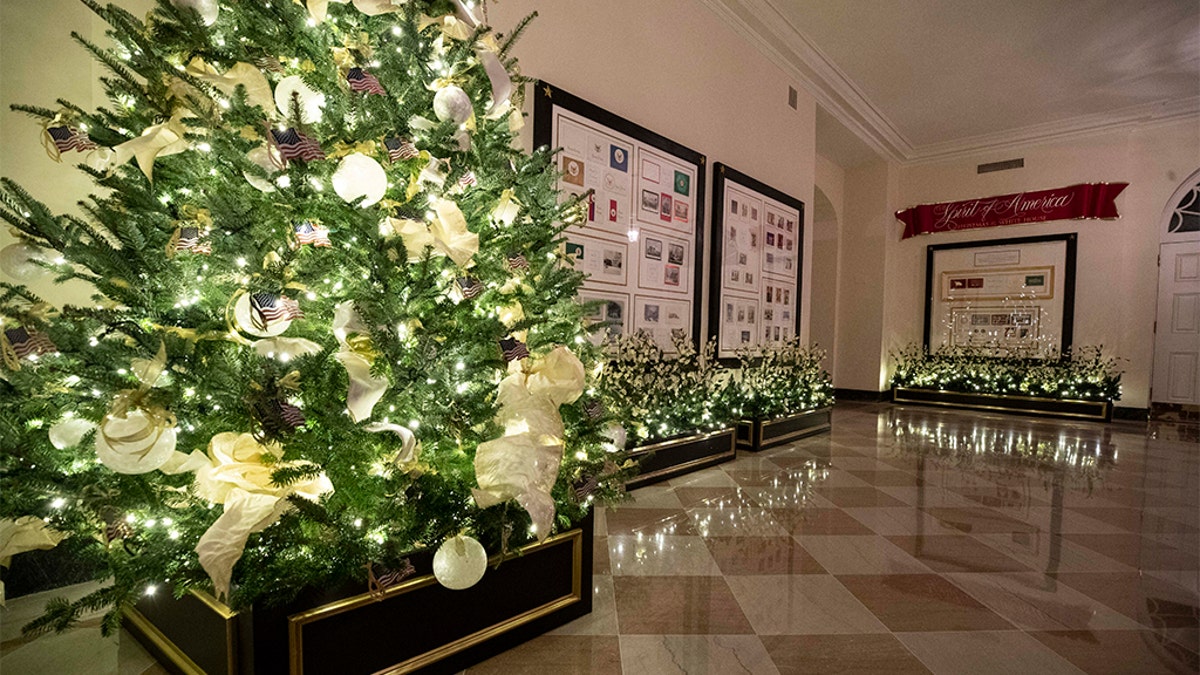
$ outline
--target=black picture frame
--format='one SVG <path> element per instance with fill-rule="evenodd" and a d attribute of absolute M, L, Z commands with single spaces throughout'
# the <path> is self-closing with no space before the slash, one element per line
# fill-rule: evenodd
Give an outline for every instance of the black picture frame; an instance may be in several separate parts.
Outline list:
<path fill-rule="evenodd" d="M 710 268 L 708 308 L 708 337 L 716 339 L 718 360 L 722 365 L 731 366 L 737 365 L 739 359 L 732 357 L 720 357 L 721 308 L 723 301 L 722 273 L 724 217 L 724 200 L 727 181 L 731 181 L 797 210 L 799 215 L 797 223 L 796 242 L 797 265 L 795 294 L 796 306 L 793 333 L 799 336 L 805 309 L 802 293 L 804 266 L 804 223 L 805 205 L 802 201 L 760 181 L 721 162 L 716 162 L 714 166 L 712 205 Z"/>
<path fill-rule="evenodd" d="M 923 343 L 924 349 L 928 353 L 930 349 L 932 311 L 934 284 L 933 274 L 936 253 L 940 251 L 973 248 L 984 248 L 1005 247 L 1054 242 L 1065 242 L 1063 309 L 1059 350 L 1063 356 L 1069 353 L 1073 344 L 1073 328 L 1074 318 L 1078 233 L 1071 233 L 1012 238 L 967 241 L 927 246 L 926 256 Z"/>
<path fill-rule="evenodd" d="M 543 80 L 533 82 L 534 99 L 533 141 L 535 148 L 548 148 L 559 150 L 553 144 L 553 111 L 556 106 L 569 111 L 677 158 L 696 167 L 696 190 L 693 205 L 695 212 L 695 245 L 693 255 L 693 300 L 691 304 L 691 320 L 693 341 L 699 350 L 701 339 L 701 305 L 703 297 L 704 226 L 707 159 L 705 155 L 576 96 Z M 631 290 L 630 312 L 634 303 L 635 293 Z"/>

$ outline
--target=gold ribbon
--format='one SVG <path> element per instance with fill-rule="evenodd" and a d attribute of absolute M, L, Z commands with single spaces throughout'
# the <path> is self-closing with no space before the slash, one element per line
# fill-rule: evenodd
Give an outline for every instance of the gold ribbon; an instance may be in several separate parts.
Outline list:
<path fill-rule="evenodd" d="M 165 369 L 167 358 L 165 344 L 160 342 L 160 347 L 154 359 L 150 360 L 137 360 L 133 366 L 134 372 L 140 382 L 139 388 L 123 390 L 116 395 L 108 412 L 100 425 L 100 432 L 110 447 L 139 443 L 153 437 L 153 441 L 137 456 L 144 457 L 153 449 L 159 438 L 166 429 L 176 426 L 177 418 L 157 404 L 147 402 L 146 398 Z M 112 418 L 125 419 L 128 413 L 136 409 L 142 411 L 151 423 L 136 432 L 122 435 L 110 435 L 105 428 L 105 422 Z"/>

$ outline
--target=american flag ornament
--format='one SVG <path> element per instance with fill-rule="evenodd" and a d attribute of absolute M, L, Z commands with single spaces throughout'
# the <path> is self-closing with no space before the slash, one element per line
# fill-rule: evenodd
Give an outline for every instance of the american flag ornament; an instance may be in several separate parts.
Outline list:
<path fill-rule="evenodd" d="M 483 284 L 476 278 L 467 276 L 469 277 L 458 278 L 457 282 L 462 292 L 464 298 L 471 299 L 478 297 L 483 292 L 484 288 Z"/>
<path fill-rule="evenodd" d="M 597 419 L 604 415 L 605 409 L 602 400 L 598 398 L 590 398 L 584 402 L 584 411 L 587 416 L 592 419 Z"/>
<path fill-rule="evenodd" d="M 300 160 L 308 162 L 316 160 L 325 159 L 326 155 L 317 141 L 289 127 L 284 130 L 273 129 L 270 131 L 272 139 L 284 160 Z"/>
<path fill-rule="evenodd" d="M 72 150 L 83 152 L 95 149 L 99 146 L 84 132 L 76 127 L 64 126 L 48 127 L 46 132 L 59 154 Z"/>
<path fill-rule="evenodd" d="M 376 77 L 358 67 L 348 69 L 347 78 L 349 86 L 352 91 L 368 94 L 374 94 L 386 96 L 386 92 Z"/>
<path fill-rule="evenodd" d="M 528 261 L 523 254 L 516 252 L 507 254 L 506 261 L 507 266 L 511 271 L 522 270 L 528 270 L 530 266 Z"/>
<path fill-rule="evenodd" d="M 258 402 L 254 405 L 255 414 L 264 430 L 271 434 L 276 435 L 292 432 L 305 424 L 306 419 L 301 409 L 294 405 L 278 399 L 272 399 Z"/>
<path fill-rule="evenodd" d="M 477 185 L 478 181 L 476 176 L 472 171 L 468 171 L 459 178 L 458 185 L 465 189 L 465 188 Z"/>
<path fill-rule="evenodd" d="M 45 333 L 23 327 L 15 327 L 3 331 L 1 348 L 2 348 L 5 363 L 12 369 L 19 369 L 19 361 L 23 359 L 31 359 L 43 354 L 56 352 L 59 350 Z"/>
<path fill-rule="evenodd" d="M 384 142 L 390 160 L 394 162 L 412 159 L 419 156 L 419 153 L 413 142 L 398 136 L 387 138 Z"/>
<path fill-rule="evenodd" d="M 116 519 L 106 525 L 105 532 L 105 536 L 108 543 L 111 543 L 131 537 L 134 533 L 133 529 L 130 524 L 123 519 Z"/>
<path fill-rule="evenodd" d="M 597 491 L 599 487 L 598 479 L 594 476 L 584 476 L 580 481 L 575 484 L 573 490 L 577 501 L 582 502 Z"/>
<path fill-rule="evenodd" d="M 295 225 L 294 231 L 297 243 L 302 246 L 305 245 L 312 245 L 318 247 L 333 247 L 329 237 L 329 230 L 321 225 L 312 221 L 304 221 Z"/>
<path fill-rule="evenodd" d="M 499 341 L 504 360 L 508 362 L 528 358 L 530 354 L 525 344 L 515 338 L 504 338 Z"/>
<path fill-rule="evenodd" d="M 176 253 L 185 251 L 197 254 L 211 255 L 212 251 L 211 242 L 204 236 L 199 227 L 193 226 L 183 226 L 178 229 L 175 239 L 175 243 L 173 249 Z"/>
<path fill-rule="evenodd" d="M 280 61 L 275 56 L 266 55 L 254 59 L 254 64 L 260 69 L 278 73 L 282 73 L 286 71 Z"/>
<path fill-rule="evenodd" d="M 257 329 L 265 330 L 270 323 L 277 321 L 292 320 L 305 317 L 297 302 L 288 298 L 265 292 L 251 293 L 250 300 L 252 318 Z"/>
<path fill-rule="evenodd" d="M 374 564 L 369 563 L 365 566 L 368 572 L 368 591 L 374 597 L 380 598 L 386 589 L 397 584 L 412 575 L 416 574 L 416 570 L 408 558 L 400 562 L 398 567 L 394 569 L 381 566 L 377 571 Z"/>

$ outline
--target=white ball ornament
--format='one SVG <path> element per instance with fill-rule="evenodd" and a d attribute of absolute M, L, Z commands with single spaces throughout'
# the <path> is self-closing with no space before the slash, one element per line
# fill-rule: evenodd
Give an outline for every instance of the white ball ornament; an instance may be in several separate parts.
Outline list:
<path fill-rule="evenodd" d="M 89 420 L 71 417 L 73 418 L 63 418 L 50 427 L 48 434 L 51 444 L 56 448 L 61 450 L 77 446 L 86 434 L 97 426 Z"/>
<path fill-rule="evenodd" d="M 27 243 L 19 242 L 0 249 L 0 269 L 5 274 L 18 281 L 29 281 L 46 276 L 49 272 L 35 263 L 47 261 L 47 257 L 43 249 Z"/>
<path fill-rule="evenodd" d="M 475 539 L 469 536 L 461 535 L 444 542 L 435 553 L 433 560 L 433 573 L 438 582 L 443 586 L 452 590 L 463 590 L 476 584 L 484 575 L 487 565 L 487 554 L 482 545 Z"/>
<path fill-rule="evenodd" d="M 473 112 L 473 106 L 469 97 L 463 89 L 454 85 L 449 85 L 438 90 L 434 97 L 433 106 L 435 116 L 441 121 L 452 121 L 457 124 L 461 124 L 469 120 Z"/>
<path fill-rule="evenodd" d="M 206 26 L 211 25 L 216 21 L 219 11 L 219 4 L 218 0 L 172 0 L 172 4 L 178 8 L 183 9 L 192 9 L 199 13 L 202 21 Z"/>
<path fill-rule="evenodd" d="M 142 410 L 138 409 L 126 413 L 125 417 L 108 417 L 102 422 L 95 444 L 99 461 L 117 473 L 128 474 L 142 474 L 159 468 L 171 458 L 176 446 L 176 431 L 174 427 L 161 427 L 159 420 Z"/>
<path fill-rule="evenodd" d="M 273 177 L 279 170 L 279 165 L 273 161 L 271 150 L 266 146 L 261 146 L 252 150 L 247 153 L 247 159 L 254 164 L 262 168 L 267 172 L 269 177 Z M 243 172 L 244 177 L 250 185 L 265 193 L 275 192 L 275 186 L 268 180 L 247 172 Z"/>
<path fill-rule="evenodd" d="M 300 112 L 301 123 L 308 124 L 318 123 L 322 120 L 324 107 L 326 103 L 325 95 L 312 89 L 298 76 L 293 75 L 283 78 L 276 86 L 274 93 L 275 103 L 280 113 L 286 118 L 290 117 L 293 94 L 298 99 Z"/>
<path fill-rule="evenodd" d="M 335 191 L 345 202 L 353 202 L 360 198 L 364 198 L 360 205 L 365 208 L 375 204 L 381 200 L 387 191 L 388 183 L 386 172 L 376 160 L 360 153 L 351 153 L 341 160 L 331 179 Z"/>

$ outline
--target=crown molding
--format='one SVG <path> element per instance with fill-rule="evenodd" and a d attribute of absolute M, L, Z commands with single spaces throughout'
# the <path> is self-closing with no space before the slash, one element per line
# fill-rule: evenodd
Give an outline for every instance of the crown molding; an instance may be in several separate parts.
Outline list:
<path fill-rule="evenodd" d="M 1200 96 L 1152 103 L 931 144 L 915 146 L 899 130 L 867 97 L 853 81 L 775 7 L 776 0 L 699 0 L 731 27 L 757 47 L 775 65 L 794 77 L 829 113 L 880 155 L 902 165 L 943 161 L 1117 130 L 1190 118 L 1200 119 Z"/>

